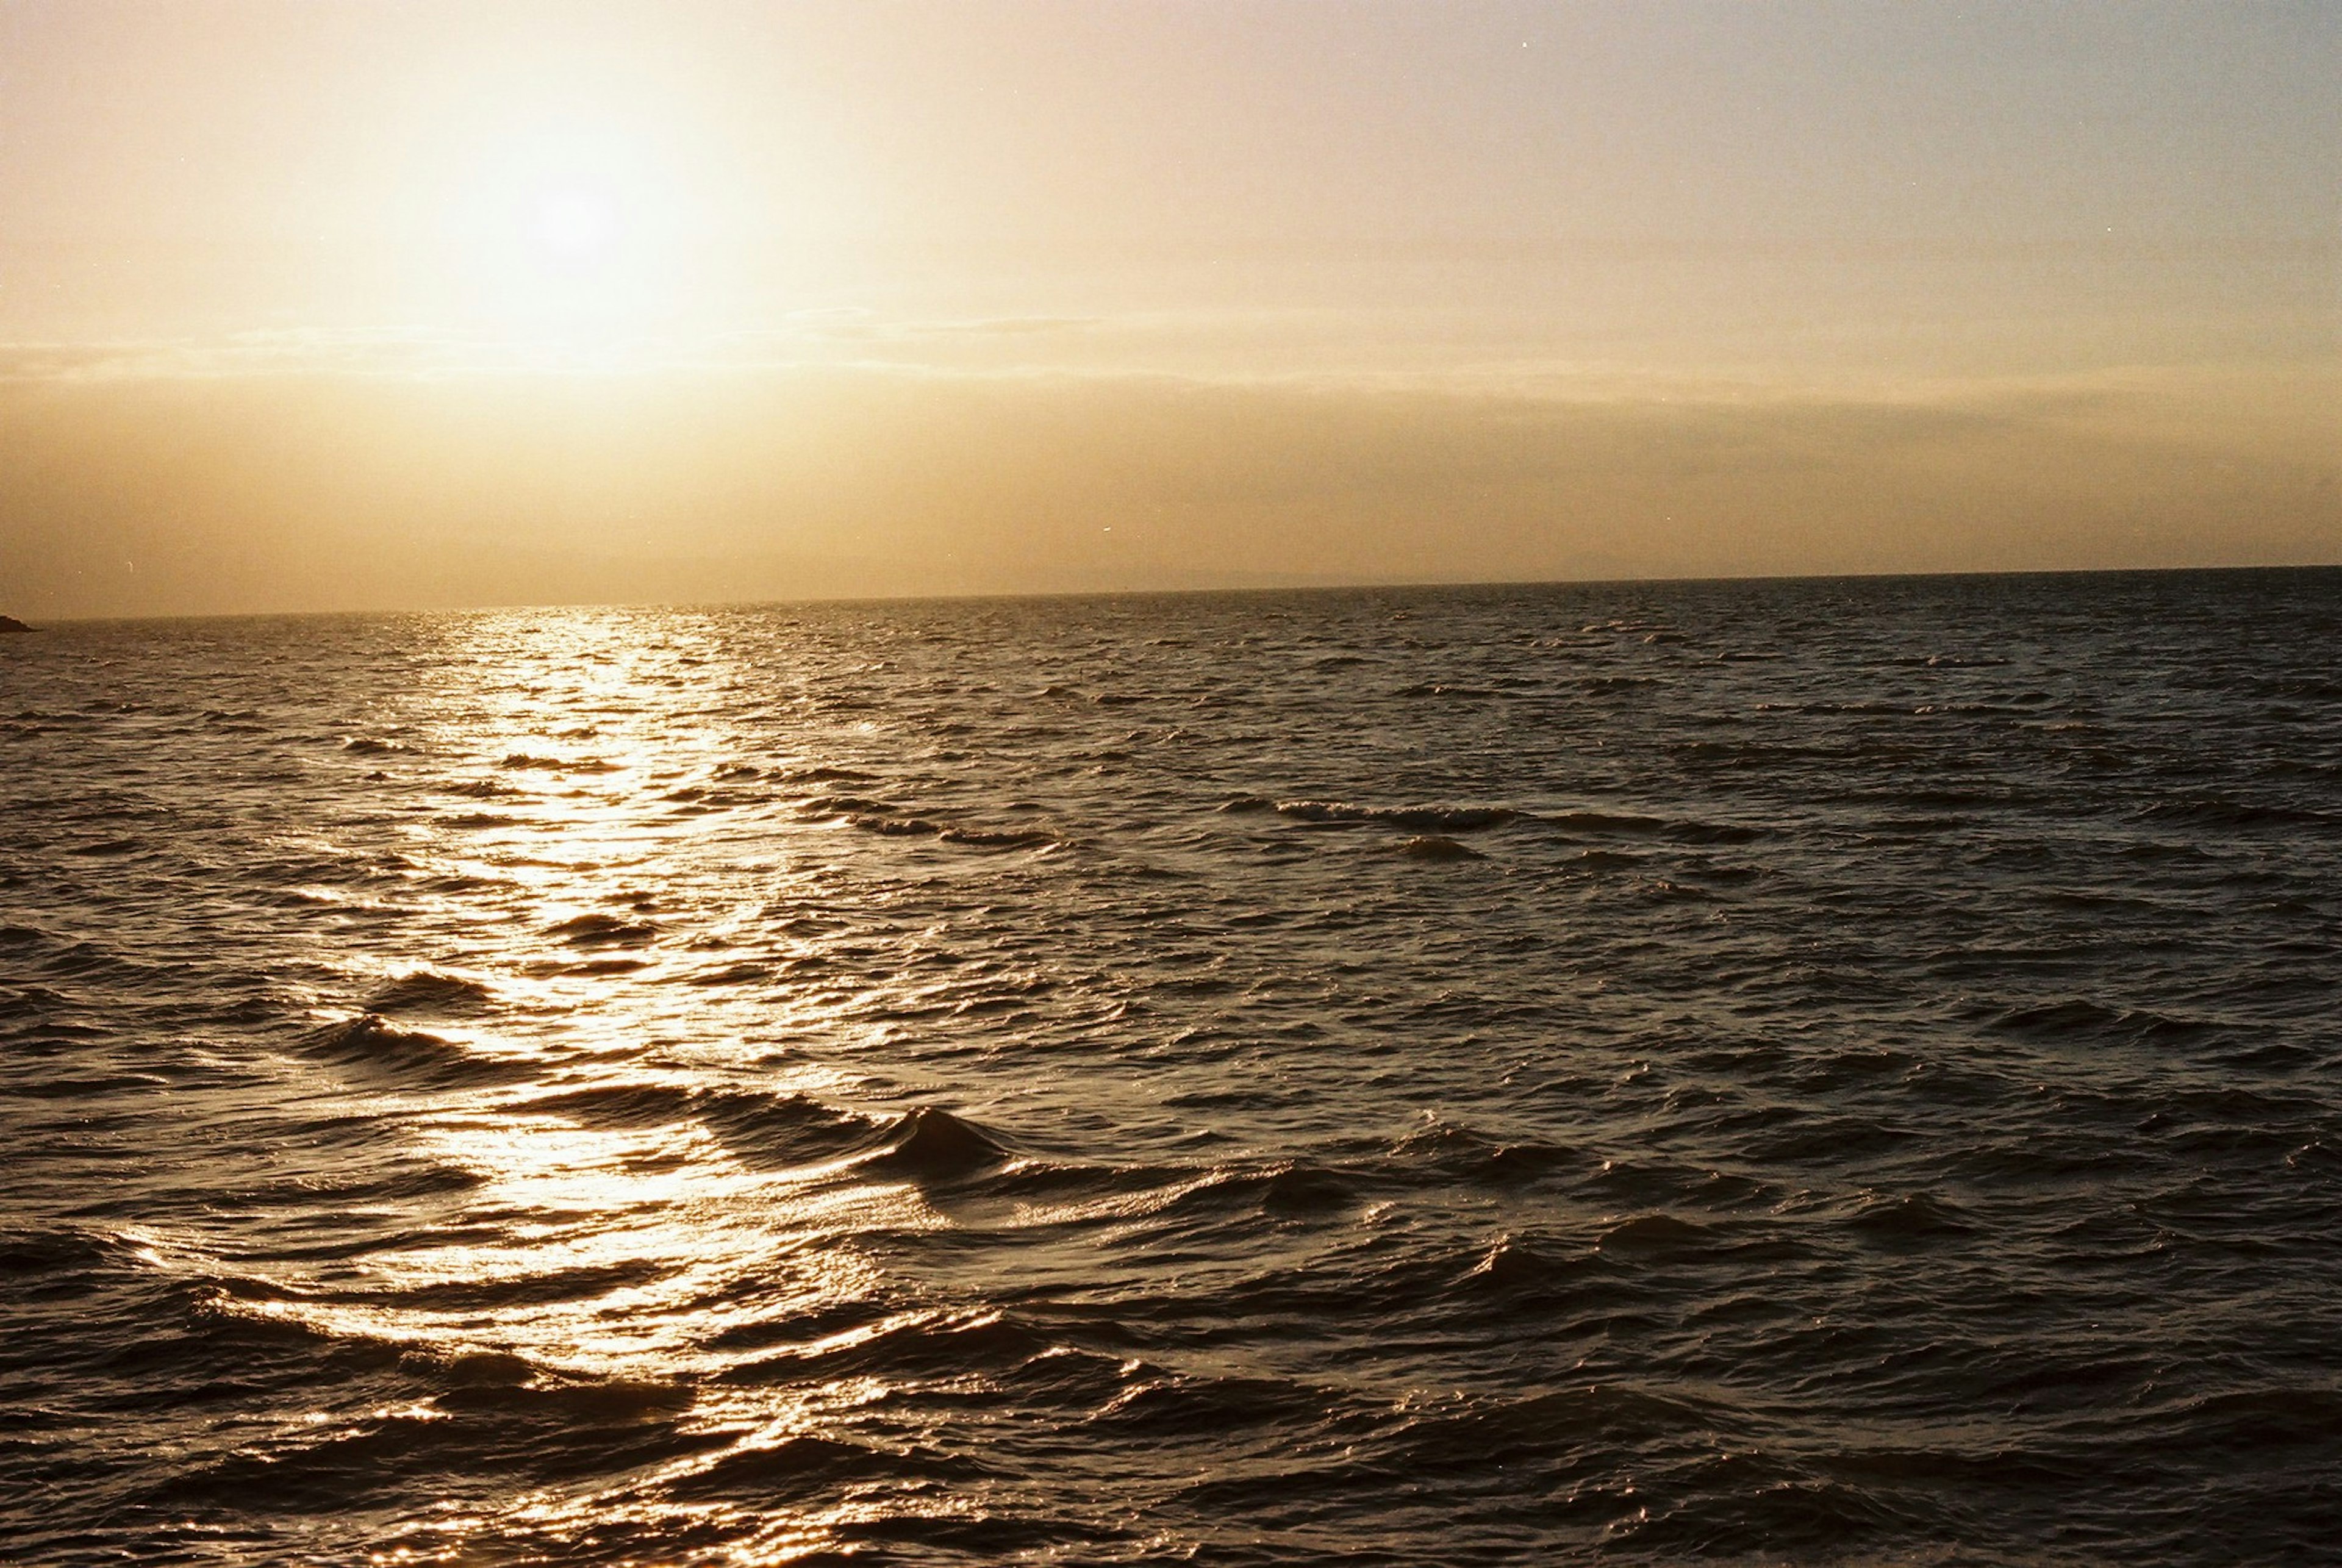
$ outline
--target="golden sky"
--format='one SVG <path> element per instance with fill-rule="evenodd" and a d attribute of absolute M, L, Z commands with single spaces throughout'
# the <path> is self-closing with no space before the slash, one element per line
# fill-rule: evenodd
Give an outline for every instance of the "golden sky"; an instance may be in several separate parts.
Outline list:
<path fill-rule="evenodd" d="M 0 606 L 26 615 L 1294 583 L 2306 562 L 2342 560 L 2342 11 L 2329 4 L 1401 4 L 1321 0 L 583 5 L 0 2 Z"/>

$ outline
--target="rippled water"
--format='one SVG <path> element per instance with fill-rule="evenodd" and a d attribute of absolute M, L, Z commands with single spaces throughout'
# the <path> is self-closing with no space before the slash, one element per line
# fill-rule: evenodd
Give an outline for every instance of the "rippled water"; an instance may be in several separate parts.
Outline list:
<path fill-rule="evenodd" d="M 790 1561 L 1470 1563 L 1561 1558 L 2158 1563 L 2303 1560 L 2335 1551 L 2342 1474 L 2342 573 L 2292 573 L 1456 590 L 78 624 L 0 641 L 0 1555 L 29 1563 Z"/>

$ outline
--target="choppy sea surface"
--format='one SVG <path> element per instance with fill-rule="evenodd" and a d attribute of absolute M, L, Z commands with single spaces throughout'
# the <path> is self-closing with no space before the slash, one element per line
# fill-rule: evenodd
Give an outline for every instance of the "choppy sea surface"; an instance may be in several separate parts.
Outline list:
<path fill-rule="evenodd" d="M 1457 589 L 77 624 L 0 640 L 0 1552 L 23 1563 L 2237 1563 L 2335 1560 L 2342 1519 L 2342 572 L 2287 572 Z"/>

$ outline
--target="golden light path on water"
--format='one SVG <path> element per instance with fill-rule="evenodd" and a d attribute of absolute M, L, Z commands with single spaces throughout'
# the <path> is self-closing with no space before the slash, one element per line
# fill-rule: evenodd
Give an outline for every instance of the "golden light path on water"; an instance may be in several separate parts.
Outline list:
<path fill-rule="evenodd" d="M 475 1183 L 434 1228 L 328 1268 L 275 1274 L 284 1297 L 236 1310 L 302 1323 L 329 1336 L 411 1346 L 497 1378 L 576 1379 L 598 1398 L 668 1413 L 686 1407 L 712 1453 L 746 1456 L 821 1429 L 825 1417 L 887 1397 L 884 1379 L 723 1381 L 744 1359 L 726 1338 L 746 1335 L 767 1359 L 826 1354 L 952 1313 L 922 1309 L 777 1345 L 754 1327 L 775 1314 L 817 1323 L 827 1309 L 877 1294 L 883 1275 L 856 1238 L 944 1226 L 916 1183 L 860 1172 L 852 1154 L 776 1169 L 746 1162 L 697 1122 L 646 1117 L 645 1126 L 586 1126 L 553 1106 L 664 1086 L 686 1102 L 728 1079 L 767 1097 L 851 1098 L 855 1076 L 755 1044 L 760 1035 L 839 1035 L 858 1026 L 828 1005 L 767 992 L 742 1009 L 686 986 L 687 1005 L 660 1004 L 657 982 L 737 943 L 769 953 L 772 910 L 821 896 L 816 881 L 792 870 L 793 841 L 836 824 L 777 824 L 724 811 L 677 813 L 670 784 L 735 767 L 696 711 L 707 693 L 752 679 L 708 644 L 638 647 L 626 615 L 517 614 L 455 619 L 424 683 L 365 724 L 421 755 L 475 759 L 448 785 L 485 809 L 422 813 L 398 833 L 416 905 L 451 944 L 432 973 L 476 984 L 507 1009 L 495 1028 L 431 1028 L 503 1084 L 384 1096 L 354 1110 L 401 1128 L 417 1157 L 466 1173 Z M 621 1518 L 628 1506 L 591 1490 L 520 1497 L 495 1515 L 432 1520 L 429 1546 L 385 1547 L 382 1562 L 458 1557 L 470 1531 L 524 1520 L 555 1535 Z M 727 1547 L 727 1562 L 785 1562 L 823 1543 L 825 1523 L 866 1512 L 851 1503 L 796 1516 L 761 1507 L 754 1539 Z M 674 913 L 698 934 L 684 954 L 648 953 L 655 923 Z M 729 906 L 711 884 L 736 884 L 755 871 L 758 902 Z M 669 1463 L 655 1480 L 705 1466 L 696 1456 Z M 376 978 L 394 984 L 412 965 L 387 962 Z"/>

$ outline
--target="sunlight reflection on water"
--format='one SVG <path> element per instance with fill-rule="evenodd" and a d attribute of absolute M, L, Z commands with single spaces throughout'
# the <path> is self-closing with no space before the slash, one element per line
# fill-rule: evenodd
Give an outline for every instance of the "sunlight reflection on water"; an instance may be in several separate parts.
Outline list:
<path fill-rule="evenodd" d="M 18 1168 L 7 1363 L 49 1490 L 12 1521 L 52 1543 L 101 1518 L 130 1557 L 444 1562 L 1508 1561 L 1560 1552 L 1655 1563 L 1716 1553 L 2026 1562 L 2075 1520 L 2149 1564 L 2220 1561 L 2241 1518 L 2277 1561 L 2316 1535 L 2286 1477 L 2331 1455 L 2327 1365 L 2342 1289 L 2310 1243 L 2335 1231 L 2332 994 L 2337 736 L 2317 705 L 2342 684 L 2298 652 L 2342 646 L 2324 589 L 2115 584 L 2042 586 L 1744 584 L 835 608 L 542 611 L 76 633 L 0 714 L 9 743 L 0 1018 Z M 2267 1443 L 2262 1473 L 2207 1458 Z"/>

